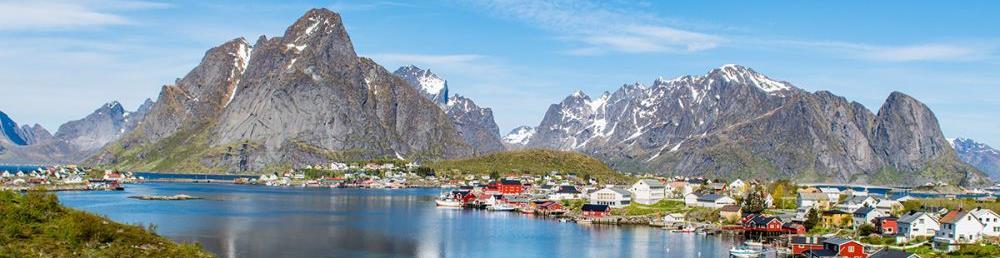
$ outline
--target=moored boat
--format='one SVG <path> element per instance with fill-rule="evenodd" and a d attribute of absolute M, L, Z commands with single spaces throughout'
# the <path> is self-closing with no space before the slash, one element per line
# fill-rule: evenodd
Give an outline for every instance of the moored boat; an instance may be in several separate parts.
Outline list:
<path fill-rule="evenodd" d="M 761 251 L 754 249 L 749 246 L 733 246 L 729 251 L 731 257 L 759 257 L 762 253 Z"/>

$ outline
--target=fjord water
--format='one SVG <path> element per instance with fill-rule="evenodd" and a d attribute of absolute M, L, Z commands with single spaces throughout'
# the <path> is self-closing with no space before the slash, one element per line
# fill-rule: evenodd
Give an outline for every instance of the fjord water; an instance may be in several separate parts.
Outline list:
<path fill-rule="evenodd" d="M 580 225 L 514 213 L 438 208 L 434 206 L 433 200 L 439 189 L 413 189 L 391 190 L 278 188 L 220 184 L 148 183 L 127 186 L 126 191 L 59 192 L 59 199 L 67 206 L 106 216 L 118 222 L 145 225 L 154 224 L 159 234 L 180 242 L 197 242 L 210 251 L 224 257 L 524 257 L 726 257 L 733 241 L 724 237 L 674 233 L 652 227 L 632 226 Z M 145 201 L 126 198 L 133 195 L 169 195 L 184 194 L 207 198 L 203 200 L 179 201 Z"/>

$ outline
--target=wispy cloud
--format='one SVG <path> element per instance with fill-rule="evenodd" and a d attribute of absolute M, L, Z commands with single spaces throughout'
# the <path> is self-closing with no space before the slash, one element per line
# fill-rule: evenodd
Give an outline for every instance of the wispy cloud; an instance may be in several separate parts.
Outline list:
<path fill-rule="evenodd" d="M 886 45 L 880 45 L 833 41 L 778 40 L 773 40 L 754 38 L 737 39 L 742 43 L 782 49 L 797 49 L 822 53 L 826 53 L 845 58 L 882 62 L 916 62 L 921 61 L 944 62 L 976 61 L 993 58 L 998 47 L 997 44 L 986 42 L 969 43 L 965 42 Z"/>
<path fill-rule="evenodd" d="M 139 1 L 11 1 L 0 3 L 0 30 L 25 30 L 48 29 L 70 29 L 97 26 L 119 25 L 132 23 L 129 19 L 113 12 L 113 11 L 159 8 L 164 8 L 170 5 L 160 3 Z"/>
<path fill-rule="evenodd" d="M 392 63 L 399 63 L 416 64 L 440 66 L 459 66 L 472 64 L 472 62 L 484 59 L 486 56 L 474 54 L 456 54 L 438 55 L 416 54 L 388 53 L 376 54 L 372 57 L 380 61 Z"/>
<path fill-rule="evenodd" d="M 577 47 L 564 51 L 565 54 L 576 55 L 595 55 L 611 52 L 636 53 L 680 53 L 700 51 L 715 48 L 723 41 L 722 37 L 714 35 L 685 30 L 664 25 L 664 21 L 658 17 L 638 11 L 621 9 L 620 7 L 585 1 L 533 1 L 519 0 L 499 1 L 475 1 L 471 4 L 493 15 L 519 21 L 546 30 L 560 33 L 562 38 L 575 43 Z"/>

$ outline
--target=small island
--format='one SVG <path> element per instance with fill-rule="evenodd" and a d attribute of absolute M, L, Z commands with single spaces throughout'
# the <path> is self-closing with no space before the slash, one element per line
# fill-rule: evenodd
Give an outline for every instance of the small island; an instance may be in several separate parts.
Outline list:
<path fill-rule="evenodd" d="M 177 195 L 169 196 L 141 195 L 143 196 L 129 196 L 128 198 L 143 200 L 165 200 L 169 201 L 186 200 L 198 200 L 204 198 L 180 194 Z"/>

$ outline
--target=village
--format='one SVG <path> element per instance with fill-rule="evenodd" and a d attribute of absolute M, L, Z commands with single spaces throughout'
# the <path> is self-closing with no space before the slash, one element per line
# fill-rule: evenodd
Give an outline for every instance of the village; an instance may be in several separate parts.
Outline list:
<path fill-rule="evenodd" d="M 61 166 L 40 167 L 29 171 L 0 171 L 0 191 L 4 190 L 25 191 L 30 190 L 63 191 L 104 190 L 124 190 L 124 184 L 142 181 L 131 173 L 108 170 L 99 170 L 71 165 Z"/>
<path fill-rule="evenodd" d="M 970 250 L 988 246 L 994 252 L 982 254 L 996 255 L 996 245 L 1000 239 L 1000 218 L 995 210 L 979 207 L 948 208 L 924 206 L 907 209 L 903 202 L 917 203 L 914 196 L 906 195 L 894 199 L 868 192 L 832 187 L 796 187 L 787 182 L 774 182 L 768 185 L 755 181 L 734 180 L 728 182 L 685 177 L 640 179 L 630 185 L 575 185 L 555 174 L 538 178 L 530 176 L 501 178 L 484 184 L 466 184 L 441 196 L 438 206 L 474 208 L 501 211 L 514 211 L 572 221 L 583 224 L 648 224 L 681 233 L 740 235 L 746 239 L 746 246 L 730 250 L 734 256 L 755 257 L 769 249 L 786 255 L 809 257 L 917 257 L 921 254 L 939 254 L 979 252 Z M 996 198 L 980 198 L 976 202 L 995 203 Z"/>

